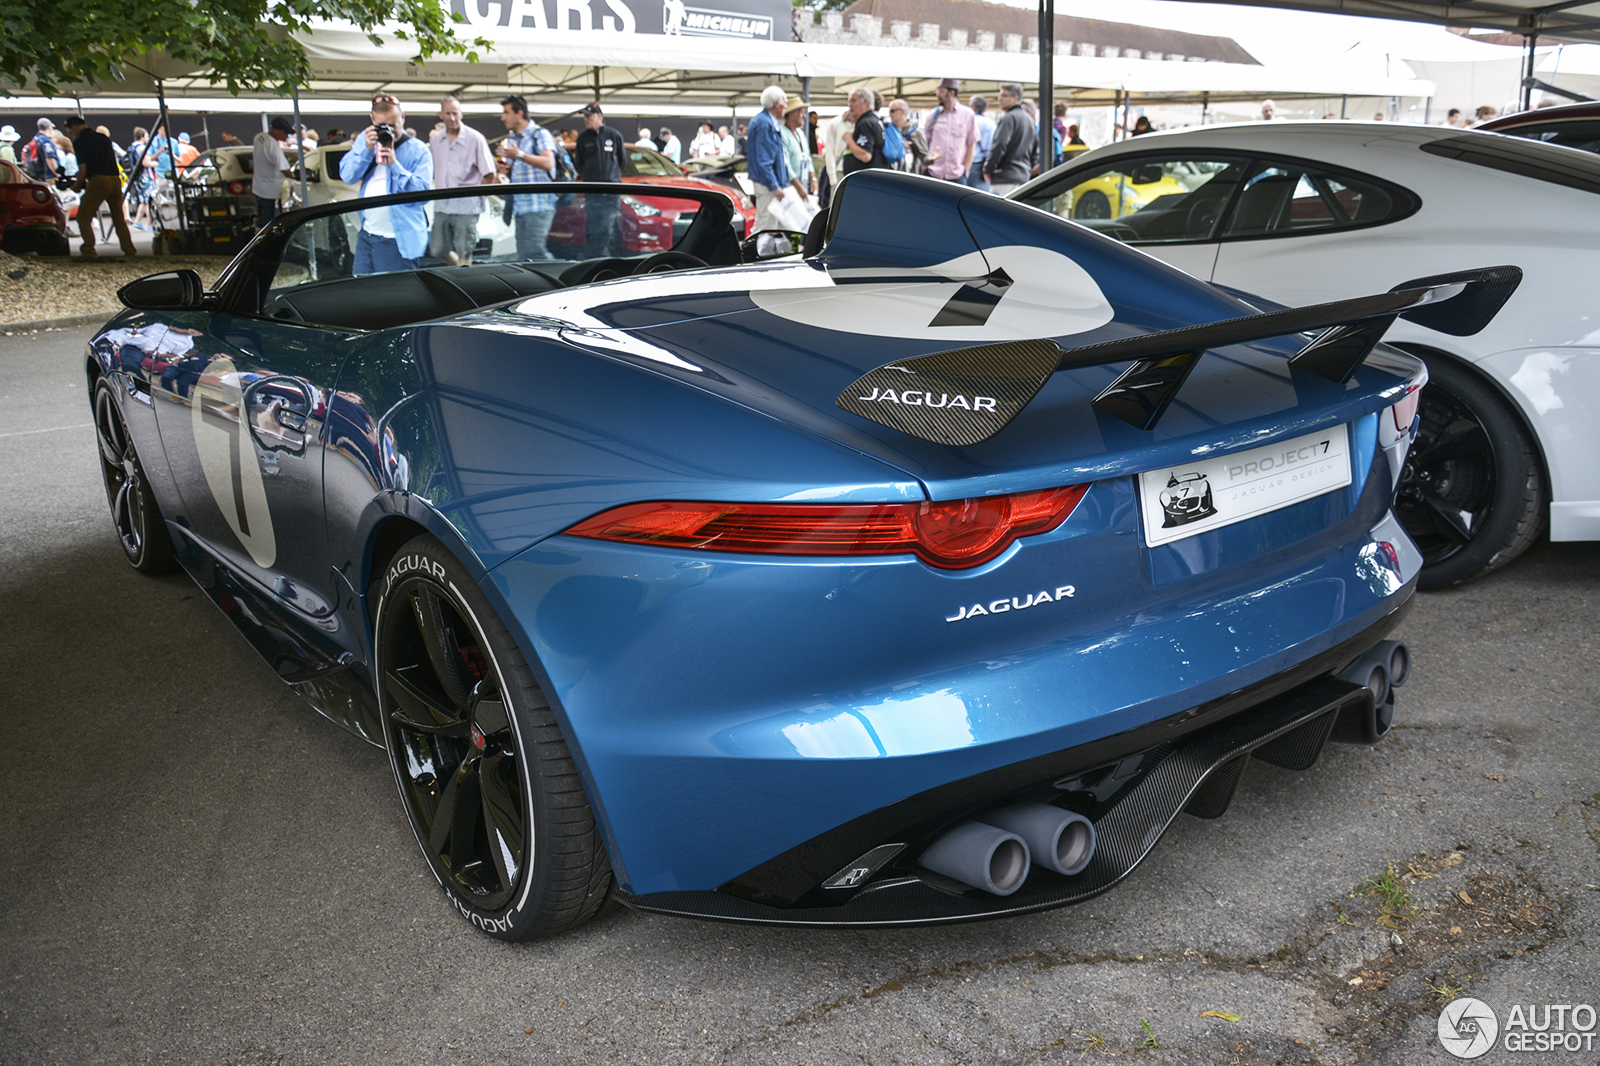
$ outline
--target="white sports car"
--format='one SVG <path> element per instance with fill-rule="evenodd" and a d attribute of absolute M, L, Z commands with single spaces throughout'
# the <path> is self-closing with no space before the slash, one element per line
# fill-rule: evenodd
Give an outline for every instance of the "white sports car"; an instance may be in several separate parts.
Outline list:
<path fill-rule="evenodd" d="M 1491 326 L 1474 336 L 1454 336 L 1415 322 L 1399 321 L 1384 339 L 1426 360 L 1431 377 L 1421 399 L 1419 436 L 1403 475 L 1397 511 L 1424 554 L 1423 587 L 1454 585 L 1511 561 L 1548 528 L 1552 541 L 1600 540 L 1600 297 L 1593 284 L 1600 261 L 1600 158 L 1587 153 L 1500 135 L 1437 127 L 1321 122 L 1207 126 L 1154 134 L 1086 153 L 1013 192 L 1012 198 L 1076 219 L 1204 280 L 1291 306 L 1333 300 L 1475 265 L 1497 263 L 1521 270 L 1521 284 Z M 1076 218 L 1080 192 L 1125 177 L 1150 178 L 1159 168 L 1175 190 L 1116 218 Z"/>

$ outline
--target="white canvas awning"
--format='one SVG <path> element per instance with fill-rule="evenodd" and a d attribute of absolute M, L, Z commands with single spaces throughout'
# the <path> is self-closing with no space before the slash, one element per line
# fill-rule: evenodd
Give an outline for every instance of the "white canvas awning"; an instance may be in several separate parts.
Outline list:
<path fill-rule="evenodd" d="M 656 34 L 465 26 L 466 34 L 483 33 L 495 42 L 478 64 L 453 59 L 416 65 L 411 43 L 393 38 L 378 47 L 356 27 L 329 23 L 303 37 L 315 82 L 300 94 L 309 111 L 332 100 L 363 101 L 378 88 L 418 100 L 453 92 L 467 103 L 496 100 L 509 91 L 522 93 L 543 115 L 573 111 L 598 97 L 610 111 L 625 114 L 723 114 L 750 109 L 766 85 L 777 82 L 793 93 L 808 79 L 814 104 L 842 106 L 848 89 L 859 86 L 930 103 L 940 78 L 959 77 L 968 91 L 993 93 L 1003 81 L 1037 85 L 1038 56 L 1019 52 L 724 39 Z M 1354 62 L 1269 66 L 1057 55 L 1054 62 L 1056 97 L 1079 104 L 1111 101 L 1126 92 L 1147 103 L 1305 96 L 1427 96 L 1433 88 L 1402 67 L 1397 73 Z M 168 71 L 163 83 L 172 107 L 185 110 L 187 99 L 214 105 L 226 94 L 207 72 Z M 73 88 L 107 106 L 114 97 L 148 97 L 153 85 L 142 83 Z M 246 94 L 231 110 L 253 110 L 252 96 L 264 101 L 280 94 Z"/>

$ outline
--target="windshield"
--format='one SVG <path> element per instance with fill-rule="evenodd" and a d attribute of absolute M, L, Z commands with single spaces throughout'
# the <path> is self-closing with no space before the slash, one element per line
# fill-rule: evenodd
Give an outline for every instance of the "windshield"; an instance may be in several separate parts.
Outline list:
<path fill-rule="evenodd" d="M 678 249 L 702 207 L 700 200 L 640 186 L 637 193 L 586 191 L 567 185 L 458 189 L 447 195 L 365 208 L 361 199 L 346 201 L 338 212 L 306 219 L 293 230 L 265 288 L 264 313 L 275 318 L 367 328 L 368 319 L 413 321 L 495 303 L 546 288 L 630 274 L 704 265 Z M 361 279 L 405 274 L 408 279 L 374 287 Z M 361 284 L 361 298 L 337 282 Z"/>

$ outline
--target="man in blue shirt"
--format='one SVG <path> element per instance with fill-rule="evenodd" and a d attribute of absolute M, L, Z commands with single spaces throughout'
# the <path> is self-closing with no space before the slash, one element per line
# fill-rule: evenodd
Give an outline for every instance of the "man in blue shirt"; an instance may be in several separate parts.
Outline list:
<path fill-rule="evenodd" d="M 32 156 L 32 164 L 26 168 L 30 176 L 46 182 L 54 182 L 61 172 L 61 159 L 51 134 L 55 126 L 49 119 L 40 117 L 37 121 L 37 131 L 23 157 Z"/>
<path fill-rule="evenodd" d="M 513 184 L 552 182 L 555 165 L 555 142 L 552 135 L 529 119 L 525 99 L 519 95 L 510 95 L 502 99 L 502 121 L 508 133 L 499 146 L 499 166 L 507 171 Z M 551 258 L 546 243 L 557 205 L 557 195 L 520 193 L 512 197 L 518 255 L 525 260 L 547 260 Z"/>
<path fill-rule="evenodd" d="M 340 163 L 340 179 L 359 188 L 362 198 L 431 189 L 433 174 L 433 157 L 424 142 L 405 136 L 405 115 L 397 98 L 384 92 L 373 97 L 371 113 L 372 123 L 356 140 Z M 354 273 L 363 274 L 411 270 L 427 248 L 430 228 L 424 203 L 418 202 L 363 210 L 354 256 Z"/>
<path fill-rule="evenodd" d="M 785 92 L 780 86 L 770 85 L 763 91 L 761 99 L 763 110 L 752 119 L 747 130 L 747 172 L 753 186 L 756 211 L 755 232 L 786 229 L 771 214 L 773 202 L 784 198 L 789 178 L 783 143 L 782 122 L 788 99 Z"/>

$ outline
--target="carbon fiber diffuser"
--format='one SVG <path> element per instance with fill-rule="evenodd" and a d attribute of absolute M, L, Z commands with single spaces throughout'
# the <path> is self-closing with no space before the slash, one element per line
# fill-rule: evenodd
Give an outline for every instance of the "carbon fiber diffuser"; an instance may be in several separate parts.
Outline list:
<path fill-rule="evenodd" d="M 961 446 L 980 443 L 1002 430 L 1034 397 L 1060 366 L 1061 348 L 1052 340 L 1026 340 L 965 348 L 897 361 L 874 369 L 858 379 L 835 399 L 837 407 L 906 434 L 936 443 Z"/>

